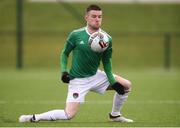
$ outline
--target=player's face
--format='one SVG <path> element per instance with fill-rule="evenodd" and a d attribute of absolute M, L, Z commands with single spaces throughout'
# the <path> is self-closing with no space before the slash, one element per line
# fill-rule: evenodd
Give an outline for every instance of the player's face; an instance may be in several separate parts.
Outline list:
<path fill-rule="evenodd" d="M 100 28 L 102 20 L 102 11 L 96 10 L 92 10 L 90 11 L 86 14 L 85 18 L 87 22 L 88 27 L 89 27 L 94 30 L 98 30 Z"/>

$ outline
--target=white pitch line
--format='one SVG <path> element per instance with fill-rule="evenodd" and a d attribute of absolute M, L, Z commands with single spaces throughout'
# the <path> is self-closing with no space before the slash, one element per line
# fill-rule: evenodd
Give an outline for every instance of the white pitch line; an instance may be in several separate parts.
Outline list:
<path fill-rule="evenodd" d="M 47 100 L 36 101 L 30 100 L 22 100 L 10 101 L 6 101 L 0 100 L 0 105 L 5 104 L 48 104 L 46 105 L 51 104 L 65 104 L 65 101 L 55 101 L 51 100 L 53 101 Z M 150 100 L 142 101 L 144 100 L 139 100 L 133 101 L 135 100 L 130 100 L 125 103 L 127 104 L 167 104 L 176 105 L 180 105 L 180 100 Z M 91 101 L 86 101 L 85 104 L 112 104 L 112 101 L 108 100 L 93 101 L 93 100 Z"/>

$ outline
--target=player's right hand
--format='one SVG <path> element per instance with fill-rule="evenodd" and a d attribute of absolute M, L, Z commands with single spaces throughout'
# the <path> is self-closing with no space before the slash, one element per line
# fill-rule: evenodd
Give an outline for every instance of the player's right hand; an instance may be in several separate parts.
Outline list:
<path fill-rule="evenodd" d="M 61 78 L 61 80 L 65 83 L 69 83 L 70 79 L 69 73 L 67 72 L 63 72 Z"/>

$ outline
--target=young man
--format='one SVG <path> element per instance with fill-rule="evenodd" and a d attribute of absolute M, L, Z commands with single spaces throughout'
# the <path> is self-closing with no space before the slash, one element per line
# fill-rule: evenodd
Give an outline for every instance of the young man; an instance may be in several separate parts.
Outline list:
<path fill-rule="evenodd" d="M 131 83 L 127 80 L 118 75 L 113 75 L 112 72 L 111 60 L 112 48 L 112 40 L 110 36 L 109 37 L 110 43 L 107 49 L 102 53 L 97 53 L 92 51 L 88 45 L 88 40 L 91 34 L 98 31 L 104 31 L 100 29 L 102 20 L 102 11 L 100 7 L 96 5 L 91 5 L 86 9 L 85 19 L 87 23 L 86 27 L 82 28 L 72 31 L 66 41 L 65 46 L 61 54 L 61 67 L 62 75 L 61 80 L 65 83 L 69 83 L 68 88 L 68 93 L 66 102 L 66 106 L 64 110 L 62 109 L 54 110 L 39 114 L 29 115 L 23 115 L 19 117 L 19 122 L 35 122 L 43 120 L 68 120 L 73 118 L 76 114 L 78 110 L 80 105 L 84 100 L 86 95 L 89 91 L 93 91 L 99 93 L 103 93 L 107 90 L 115 90 L 113 102 L 112 111 L 109 115 L 109 121 L 126 122 L 133 122 L 133 120 L 123 117 L 120 112 L 122 106 L 128 97 L 128 93 L 131 88 Z M 73 51 L 72 65 L 69 73 L 67 67 L 67 62 L 69 54 Z M 97 70 L 99 66 L 101 59 L 104 67 L 104 71 Z"/>

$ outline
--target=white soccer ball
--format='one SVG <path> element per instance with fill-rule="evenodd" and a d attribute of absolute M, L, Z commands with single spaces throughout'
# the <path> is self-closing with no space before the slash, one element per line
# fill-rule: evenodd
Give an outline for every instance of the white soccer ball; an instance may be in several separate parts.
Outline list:
<path fill-rule="evenodd" d="M 101 53 L 102 52 L 106 50 L 109 45 L 109 39 L 107 34 L 102 32 L 96 32 L 92 34 L 91 35 L 89 38 L 89 45 L 91 49 L 95 52 Z"/>

